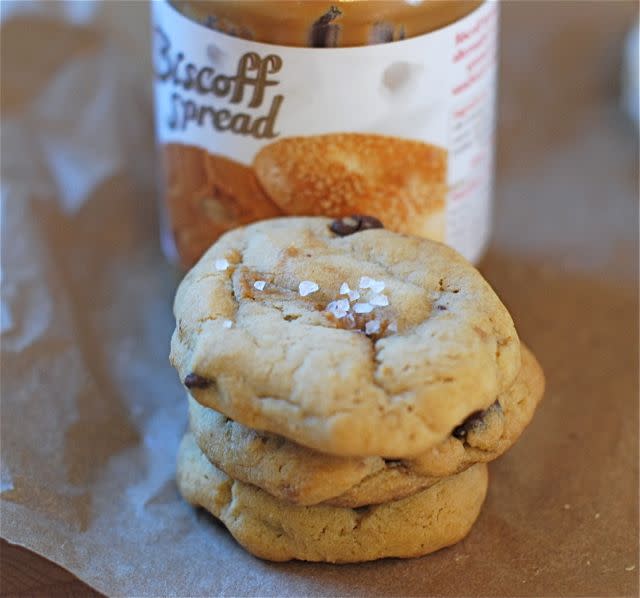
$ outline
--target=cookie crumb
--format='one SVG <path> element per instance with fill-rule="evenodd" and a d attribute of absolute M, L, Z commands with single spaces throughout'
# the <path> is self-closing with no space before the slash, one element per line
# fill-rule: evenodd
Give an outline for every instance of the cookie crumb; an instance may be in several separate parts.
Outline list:
<path fill-rule="evenodd" d="M 596 520 L 600 518 L 600 513 L 595 513 L 594 518 L 595 520 L 596 518 Z"/>
<path fill-rule="evenodd" d="M 354 309 L 355 313 L 359 313 L 360 314 L 365 313 L 369 313 L 373 310 L 373 306 L 371 304 L 367 303 L 357 303 L 354 305 Z"/>
<path fill-rule="evenodd" d="M 374 306 L 380 307 L 384 307 L 389 305 L 389 301 L 386 295 L 379 294 L 375 294 L 369 299 L 369 303 Z"/>
<path fill-rule="evenodd" d="M 259 281 L 255 281 L 253 285 L 255 289 L 259 291 L 263 291 L 266 285 L 266 281 L 262 280 L 257 280 Z"/>
<path fill-rule="evenodd" d="M 625 571 L 631 571 L 635 570 L 635 565 L 630 565 L 626 567 L 625 566 Z"/>
<path fill-rule="evenodd" d="M 229 329 L 233 326 L 233 322 L 230 320 L 224 320 L 222 324 L 223 328 L 228 329 Z"/>
<path fill-rule="evenodd" d="M 565 511 L 566 510 L 570 510 L 571 506 L 570 504 L 566 503 L 565 503 L 563 507 Z"/>
<path fill-rule="evenodd" d="M 305 280 L 299 284 L 299 294 L 303 297 L 307 296 L 318 291 L 319 289 L 319 285 L 313 281 L 309 281 Z"/>
<path fill-rule="evenodd" d="M 216 259 L 215 262 L 215 269 L 218 271 L 225 271 L 229 268 L 229 264 L 228 260 L 223 258 L 224 259 Z"/>

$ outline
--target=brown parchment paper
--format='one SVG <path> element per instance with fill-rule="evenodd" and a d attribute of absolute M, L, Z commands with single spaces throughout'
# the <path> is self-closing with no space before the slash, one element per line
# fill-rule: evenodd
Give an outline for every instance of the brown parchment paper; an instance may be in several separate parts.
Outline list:
<path fill-rule="evenodd" d="M 214 520 L 181 503 L 173 479 L 175 450 L 186 423 L 186 406 L 178 381 L 167 361 L 175 276 L 160 255 L 154 201 L 150 86 L 145 51 L 145 6 L 140 3 L 44 3 L 2 4 L 2 155 L 1 536 L 57 562 L 105 594 L 129 596 L 244 595 L 474 595 L 499 596 L 638 595 L 638 131 L 617 108 L 619 51 L 625 30 L 637 16 L 636 2 L 503 2 L 502 67 L 495 239 L 481 268 L 511 309 L 520 332 L 540 358 L 549 379 L 546 399 L 518 446 L 491 467 L 490 493 L 479 521 L 466 541 L 428 557 L 409 561 L 390 560 L 355 566 L 265 563 L 248 556 Z M 97 23 L 105 20 L 117 26 L 115 34 Z"/>

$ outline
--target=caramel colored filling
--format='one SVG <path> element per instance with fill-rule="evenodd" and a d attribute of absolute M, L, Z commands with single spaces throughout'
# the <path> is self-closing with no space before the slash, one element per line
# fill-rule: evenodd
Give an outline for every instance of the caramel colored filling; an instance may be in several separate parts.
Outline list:
<path fill-rule="evenodd" d="M 300 1 L 281 0 L 170 0 L 171 4 L 185 16 L 208 27 L 245 39 L 288 46 L 313 47 L 340 47 L 359 46 L 396 41 L 434 31 L 455 22 L 470 13 L 480 5 L 483 0 L 424 0 L 420 2 L 410 2 L 399 0 L 309 0 Z"/>

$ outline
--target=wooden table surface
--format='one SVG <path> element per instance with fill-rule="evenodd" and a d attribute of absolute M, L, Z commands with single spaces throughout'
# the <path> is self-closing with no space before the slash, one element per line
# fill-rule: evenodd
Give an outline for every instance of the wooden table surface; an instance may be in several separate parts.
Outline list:
<path fill-rule="evenodd" d="M 97 597 L 101 595 L 79 580 L 71 573 L 43 558 L 23 548 L 8 543 L 2 539 L 0 546 L 0 595 L 10 597 L 27 596 L 31 597 L 44 596 L 55 598 L 60 597 Z"/>

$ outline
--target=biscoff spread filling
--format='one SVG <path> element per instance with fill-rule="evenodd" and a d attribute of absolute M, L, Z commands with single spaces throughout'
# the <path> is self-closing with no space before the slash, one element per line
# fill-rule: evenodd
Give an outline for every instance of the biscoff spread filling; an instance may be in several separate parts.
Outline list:
<path fill-rule="evenodd" d="M 185 16 L 212 29 L 248 40 L 298 47 L 343 47 L 360 46 L 397 41 L 434 31 L 455 22 L 470 13 L 481 4 L 483 0 L 335 0 L 331 2 L 324 0 L 306 0 L 299 2 L 282 0 L 170 0 L 171 4 Z"/>
<path fill-rule="evenodd" d="M 263 298 L 288 301 L 302 299 L 307 307 L 323 312 L 326 318 L 326 324 L 333 327 L 363 333 L 374 341 L 398 332 L 398 327 L 389 298 L 385 292 L 385 282 L 366 275 L 360 277 L 356 288 L 352 289 L 347 281 L 343 282 L 338 289 L 326 290 L 330 296 L 336 297 L 326 303 L 316 295 L 321 290 L 319 284 L 312 280 L 303 280 L 299 282 L 297 291 L 277 285 L 270 273 L 259 273 L 241 265 L 237 270 L 236 281 L 240 291 L 239 295 L 242 299 L 259 300 Z M 334 220 L 329 229 L 335 234 L 342 237 L 366 230 L 384 227 L 377 218 L 363 215 L 354 215 Z M 216 271 L 225 272 L 235 267 L 236 257 L 230 253 L 229 258 L 217 258 L 214 263 Z M 231 328 L 234 323 L 230 320 L 224 320 L 223 328 Z M 284 317 L 289 320 L 296 319 L 296 313 L 290 313 Z M 296 253 L 300 250 L 292 246 L 289 251 Z"/>

